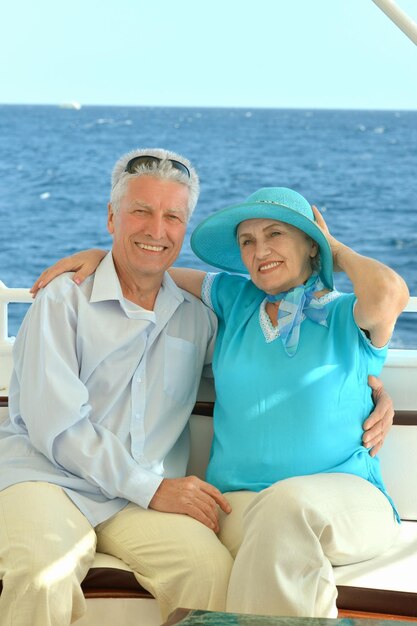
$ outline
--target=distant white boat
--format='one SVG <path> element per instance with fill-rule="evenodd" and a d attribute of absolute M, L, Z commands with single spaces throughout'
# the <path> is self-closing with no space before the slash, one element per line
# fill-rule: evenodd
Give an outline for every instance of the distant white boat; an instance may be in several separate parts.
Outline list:
<path fill-rule="evenodd" d="M 59 105 L 60 108 L 67 109 L 80 110 L 81 108 L 81 104 L 77 101 L 72 101 L 70 102 L 66 102 Z"/>

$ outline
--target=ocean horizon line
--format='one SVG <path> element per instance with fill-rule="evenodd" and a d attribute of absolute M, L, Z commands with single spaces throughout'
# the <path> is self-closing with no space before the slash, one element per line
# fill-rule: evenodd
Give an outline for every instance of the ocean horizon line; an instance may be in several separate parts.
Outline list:
<path fill-rule="evenodd" d="M 69 108 L 66 110 L 77 110 L 97 108 L 120 108 L 151 109 L 185 109 L 189 110 L 193 109 L 214 110 L 225 111 L 229 110 L 262 111 L 292 111 L 309 112 L 313 111 L 334 112 L 372 112 L 417 113 L 417 107 L 414 109 L 399 107 L 394 108 L 390 107 L 358 107 L 304 106 L 271 106 L 249 105 L 185 105 L 177 104 L 173 105 L 151 104 L 114 104 L 92 103 L 83 103 L 79 100 L 69 100 L 65 101 L 43 103 L 35 102 L 0 102 L 0 107 L 31 107 L 60 108 L 67 109 L 66 105 L 76 102 L 80 105 L 80 109 L 73 109 Z"/>

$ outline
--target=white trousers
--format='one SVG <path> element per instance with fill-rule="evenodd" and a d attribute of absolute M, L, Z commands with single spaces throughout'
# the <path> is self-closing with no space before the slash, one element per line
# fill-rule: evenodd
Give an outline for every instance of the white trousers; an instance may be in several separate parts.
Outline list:
<path fill-rule="evenodd" d="M 233 561 L 228 551 L 211 530 L 188 516 L 145 510 L 131 504 L 109 520 L 93 528 L 60 487 L 46 483 L 29 482 L 18 484 L 0 492 L 0 576 L 3 582 L 3 590 L 0 599 L 0 626 L 68 626 L 85 613 L 85 602 L 80 585 L 93 561 L 96 547 L 101 551 L 120 558 L 132 568 L 141 584 L 155 595 L 158 601 L 163 619 L 178 606 L 225 611 L 227 586 Z"/>
<path fill-rule="evenodd" d="M 228 517 L 222 514 L 220 539 L 229 549 L 235 560 L 230 578 L 227 601 L 227 611 L 257 614 L 333 618 L 337 617 L 336 601 L 337 591 L 331 565 L 341 565 L 368 560 L 386 550 L 396 538 L 399 528 L 388 500 L 378 489 L 365 480 L 353 475 L 343 474 L 320 474 L 293 478 L 282 481 L 259 493 L 240 491 L 225 494 L 234 509 Z"/>

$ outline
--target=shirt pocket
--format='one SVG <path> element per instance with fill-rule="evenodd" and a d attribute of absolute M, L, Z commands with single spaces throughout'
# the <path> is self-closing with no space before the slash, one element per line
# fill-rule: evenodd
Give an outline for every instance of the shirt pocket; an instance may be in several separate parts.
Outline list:
<path fill-rule="evenodd" d="M 193 398 L 196 386 L 197 367 L 197 350 L 194 344 L 186 340 L 165 335 L 164 383 L 164 392 L 180 404 L 188 403 Z"/>

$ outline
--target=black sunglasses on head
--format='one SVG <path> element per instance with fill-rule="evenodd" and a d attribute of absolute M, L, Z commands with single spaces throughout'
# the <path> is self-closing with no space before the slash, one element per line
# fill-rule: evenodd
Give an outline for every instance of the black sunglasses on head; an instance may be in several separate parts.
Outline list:
<path fill-rule="evenodd" d="M 128 162 L 126 166 L 125 171 L 131 174 L 135 174 L 135 167 L 141 165 L 150 166 L 155 163 L 158 163 L 164 160 L 159 157 L 147 155 L 139 155 L 141 156 L 134 157 Z M 172 159 L 164 159 L 169 161 L 172 167 L 185 174 L 190 178 L 191 176 L 190 172 L 187 166 L 180 162 L 176 160 Z"/>

